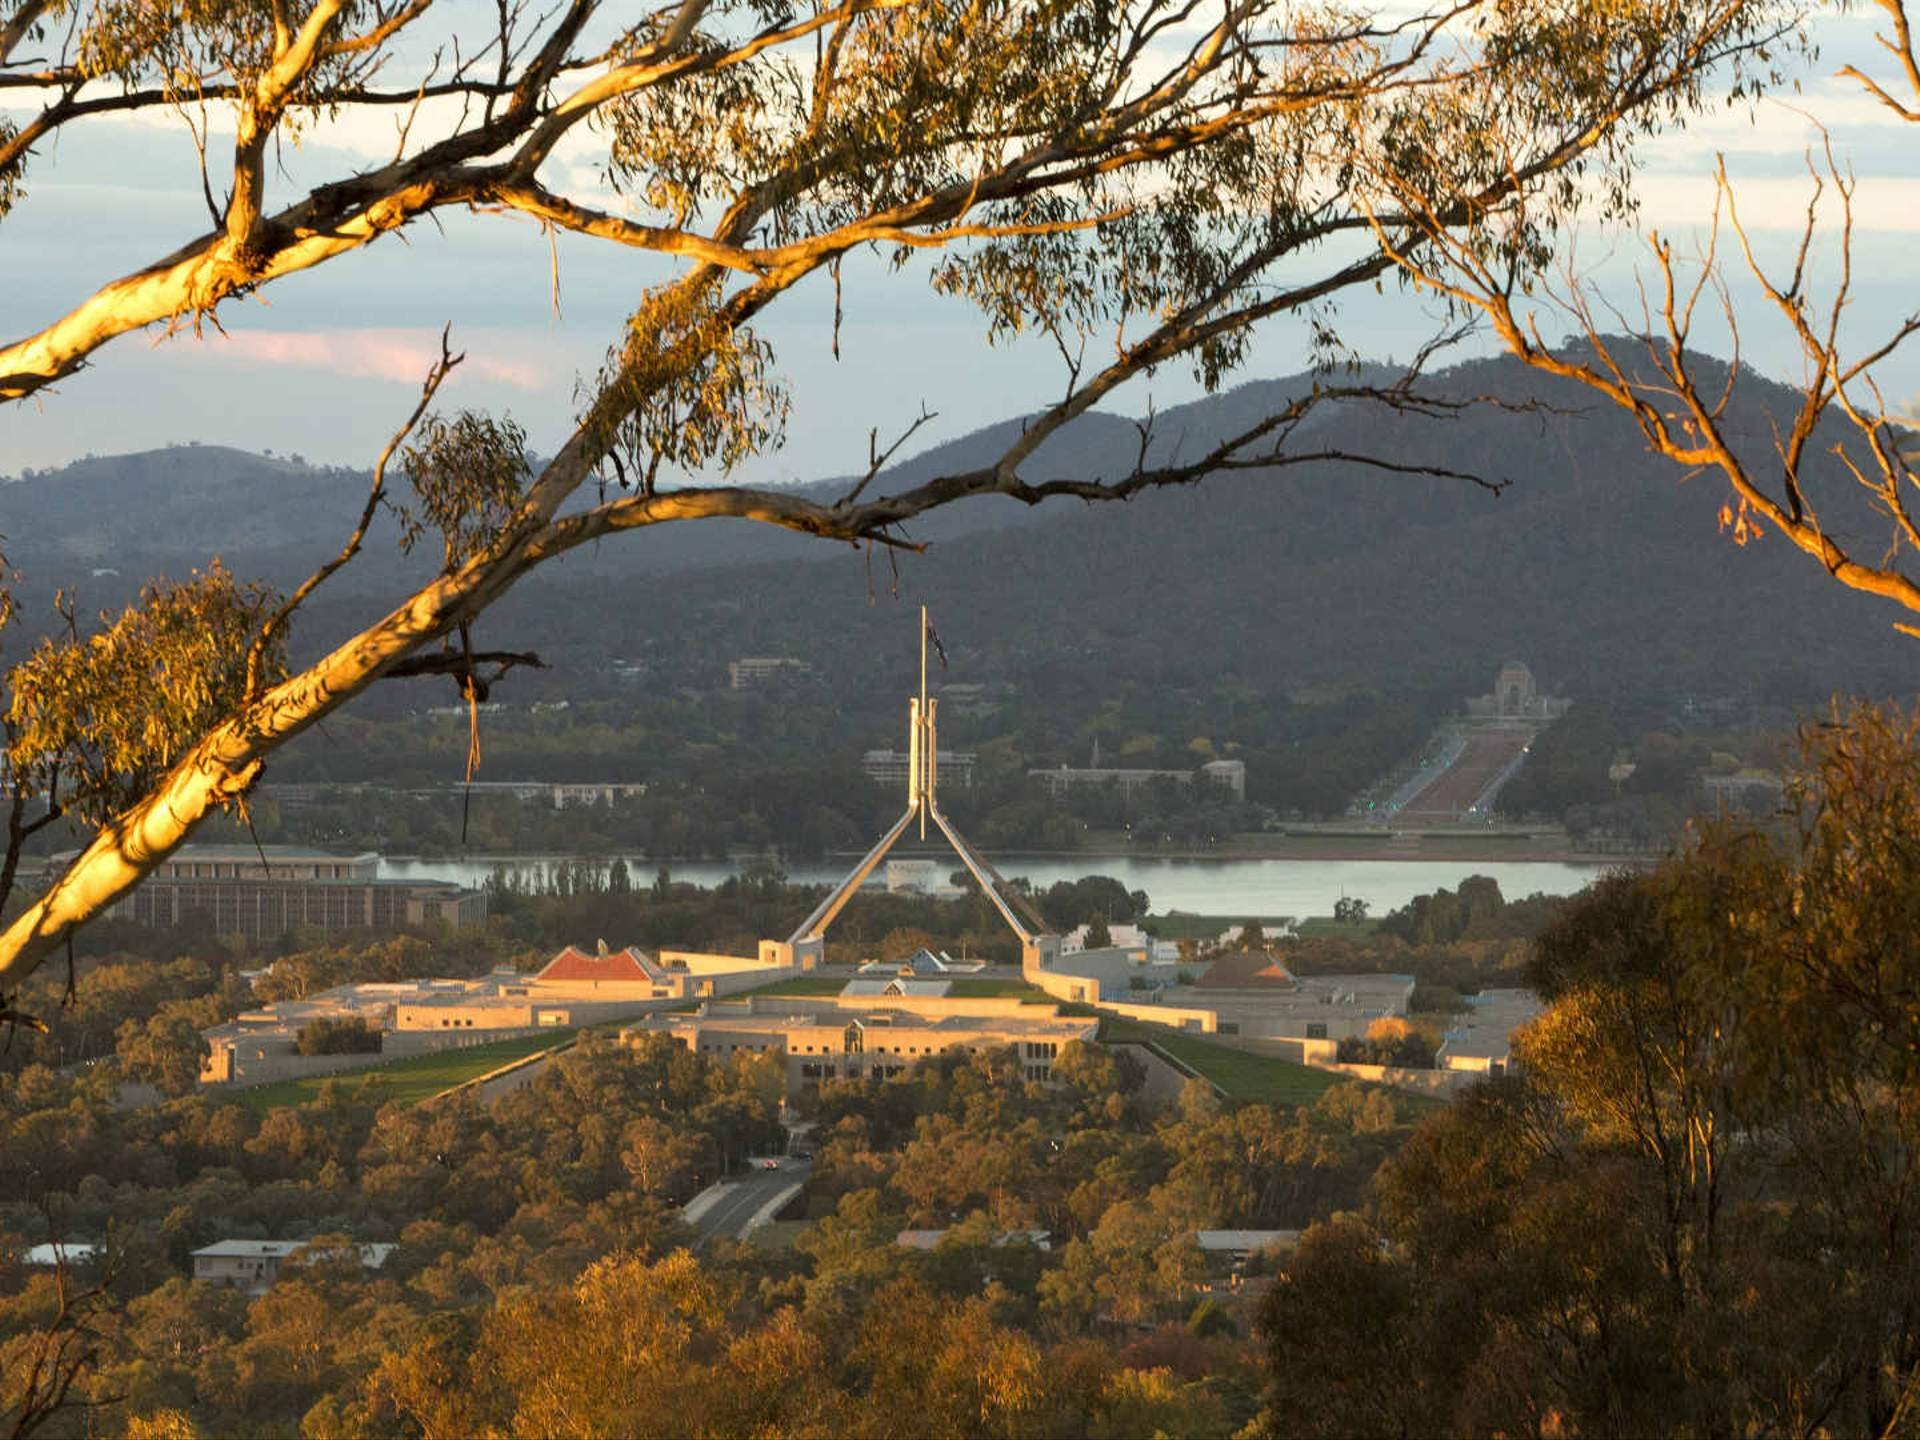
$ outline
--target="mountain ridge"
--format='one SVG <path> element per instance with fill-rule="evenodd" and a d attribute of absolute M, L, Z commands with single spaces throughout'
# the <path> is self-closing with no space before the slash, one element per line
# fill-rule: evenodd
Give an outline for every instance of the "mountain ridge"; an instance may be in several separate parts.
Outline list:
<path fill-rule="evenodd" d="M 988 496 L 910 527 L 926 554 L 879 560 L 744 521 L 666 527 L 604 544 L 530 577 L 485 620 L 485 627 L 570 664 L 526 688 L 554 693 L 597 685 L 593 663 L 649 649 L 665 672 L 698 686 L 738 653 L 792 653 L 864 679 L 888 650 L 881 593 L 923 600 L 982 638 L 986 669 L 1009 674 L 1058 654 L 1144 658 L 1176 684 L 1219 672 L 1252 684 L 1422 683 L 1528 658 L 1546 682 L 1601 690 L 1618 683 L 1727 690 L 1785 668 L 1835 688 L 1907 688 L 1907 649 L 1863 597 L 1844 591 L 1774 535 L 1740 548 L 1717 534 L 1725 486 L 1711 475 L 1690 481 L 1647 450 L 1629 420 L 1577 390 L 1500 358 L 1469 361 L 1431 377 L 1424 388 L 1458 409 L 1439 421 L 1356 401 L 1327 402 L 1294 439 L 1310 446 L 1479 475 L 1502 489 L 1326 461 L 1213 476 L 1199 489 L 1149 490 L 1125 505 L 1039 506 Z M 246 511 L 266 488 L 288 498 L 282 511 L 229 516 L 227 564 L 288 583 L 335 549 L 367 478 L 204 446 L 140 456 L 171 503 Z M 1313 382 L 1299 376 L 1251 382 L 1157 415 L 1146 451 L 1150 464 L 1190 459 Z M 0 529 L 44 567 L 113 555 L 22 543 L 19 518 L 58 524 L 62 502 L 99 508 L 116 466 L 97 460 L 34 480 L 40 513 L 0 488 Z M 1142 451 L 1136 422 L 1095 412 L 1040 449 L 1034 473 L 1082 477 L 1124 474 Z M 380 612 L 406 573 L 389 554 L 321 592 L 295 642 L 305 647 Z M 894 493 L 938 473 L 989 464 L 1021 431 L 1018 417 L 928 448 L 881 473 L 869 493 Z M 1739 442 L 1763 457 L 1790 389 L 1744 376 L 1732 424 Z M 203 534 L 186 519 L 169 531 L 121 485 L 110 535 Z M 1871 518 L 1858 507 L 1834 510 L 1830 523 L 1851 533 Z M 853 483 L 839 476 L 801 488 L 830 499 Z M 136 557 L 120 580 L 130 588 L 147 571 Z M 200 459 L 195 485 L 179 475 Z"/>

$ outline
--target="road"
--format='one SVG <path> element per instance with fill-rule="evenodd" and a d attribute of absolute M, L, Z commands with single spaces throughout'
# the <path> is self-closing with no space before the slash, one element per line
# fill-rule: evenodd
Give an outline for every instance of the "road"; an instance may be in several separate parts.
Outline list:
<path fill-rule="evenodd" d="M 757 1214 L 783 1192 L 799 1188 L 811 1172 L 811 1161 L 783 1159 L 776 1170 L 756 1170 L 747 1176 L 704 1193 L 686 1210 L 687 1222 L 698 1232 L 702 1245 L 718 1234 L 741 1239 Z"/>
<path fill-rule="evenodd" d="M 1468 734 L 1465 747 L 1450 764 L 1402 806 L 1394 818 L 1400 822 L 1459 820 L 1483 800 L 1489 787 L 1525 749 L 1532 739 L 1531 732 L 1485 729 Z"/>

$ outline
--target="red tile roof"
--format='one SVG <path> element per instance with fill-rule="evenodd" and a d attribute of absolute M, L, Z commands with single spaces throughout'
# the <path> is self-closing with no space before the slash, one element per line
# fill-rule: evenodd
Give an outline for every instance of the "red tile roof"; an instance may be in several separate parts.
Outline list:
<path fill-rule="evenodd" d="M 601 956 L 588 954 L 576 947 L 567 946 L 534 977 L 538 981 L 581 983 L 653 984 L 657 979 L 640 955 L 630 947 Z"/>

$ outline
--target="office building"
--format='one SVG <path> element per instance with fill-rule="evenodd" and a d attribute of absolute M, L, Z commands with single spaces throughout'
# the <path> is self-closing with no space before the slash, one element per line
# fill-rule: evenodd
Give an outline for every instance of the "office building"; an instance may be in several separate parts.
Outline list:
<path fill-rule="evenodd" d="M 750 657 L 734 660 L 728 664 L 730 687 L 735 690 L 746 690 L 807 678 L 814 673 L 810 665 L 798 659 L 783 657 Z"/>
<path fill-rule="evenodd" d="M 1058 799 L 1079 788 L 1115 787 L 1123 796 L 1131 796 L 1159 781 L 1186 789 L 1198 784 L 1215 786 L 1238 800 L 1245 800 L 1246 776 L 1245 762 L 1238 760 L 1220 760 L 1206 763 L 1194 770 L 1101 767 L 1095 766 L 1074 768 L 1063 765 L 1056 768 L 1029 770 L 1029 775 L 1041 783 L 1052 798 Z"/>
<path fill-rule="evenodd" d="M 888 748 L 868 750 L 863 754 L 861 764 L 863 771 L 876 782 L 889 785 L 904 784 L 909 780 L 914 759 L 912 753 Z M 977 753 L 943 750 L 938 750 L 936 759 L 939 779 L 951 786 L 970 789 L 974 782 Z"/>
<path fill-rule="evenodd" d="M 950 996 L 946 982 L 896 981 L 887 983 L 855 981 L 834 997 L 746 997 L 738 1001 L 704 1003 L 696 1014 L 657 1014 L 621 1033 L 628 1044 L 647 1034 L 665 1033 L 692 1051 L 722 1060 L 742 1052 L 771 1054 L 783 1060 L 790 1095 L 824 1082 L 888 1078 L 900 1074 L 921 1060 L 958 1051 L 983 1052 L 1014 1049 L 1025 1081 L 1050 1082 L 1052 1066 L 1068 1043 L 1093 1043 L 1098 1031 L 1098 1017 L 1062 1015 L 1056 1006 L 1030 1004 L 1011 997 L 973 998 Z"/>
<path fill-rule="evenodd" d="M 369 852 L 349 856 L 285 846 L 191 845 L 180 848 L 109 912 L 109 917 L 161 929 L 199 923 L 218 933 L 269 940 L 302 926 L 329 931 L 469 928 L 484 923 L 488 909 L 486 894 L 447 882 L 378 879 L 379 856 Z M 56 866 L 69 856 L 55 856 Z"/>

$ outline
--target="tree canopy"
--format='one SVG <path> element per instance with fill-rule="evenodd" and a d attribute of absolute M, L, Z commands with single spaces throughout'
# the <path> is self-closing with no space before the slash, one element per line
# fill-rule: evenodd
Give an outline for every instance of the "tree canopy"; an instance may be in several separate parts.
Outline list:
<path fill-rule="evenodd" d="M 1528 978 L 1549 1008 L 1515 1040 L 1521 1075 L 1487 1082 L 1431 1118 L 1377 1178 L 1371 1209 L 1312 1229 L 1267 1311 L 1281 1401 L 1298 1400 L 1303 1433 L 1446 1433 L 1558 1428 L 1568 1432 L 1785 1431 L 1891 1435 L 1909 1429 L 1920 1378 L 1913 1298 L 1920 1253 L 1914 1203 L 1916 1034 L 1909 917 L 1920 891 L 1911 837 L 1920 779 L 1913 717 L 1856 711 L 1808 732 L 1793 829 L 1779 836 L 1725 823 L 1704 828 L 1690 847 L 1650 873 L 1612 875 L 1566 906 L 1540 936 Z"/>

